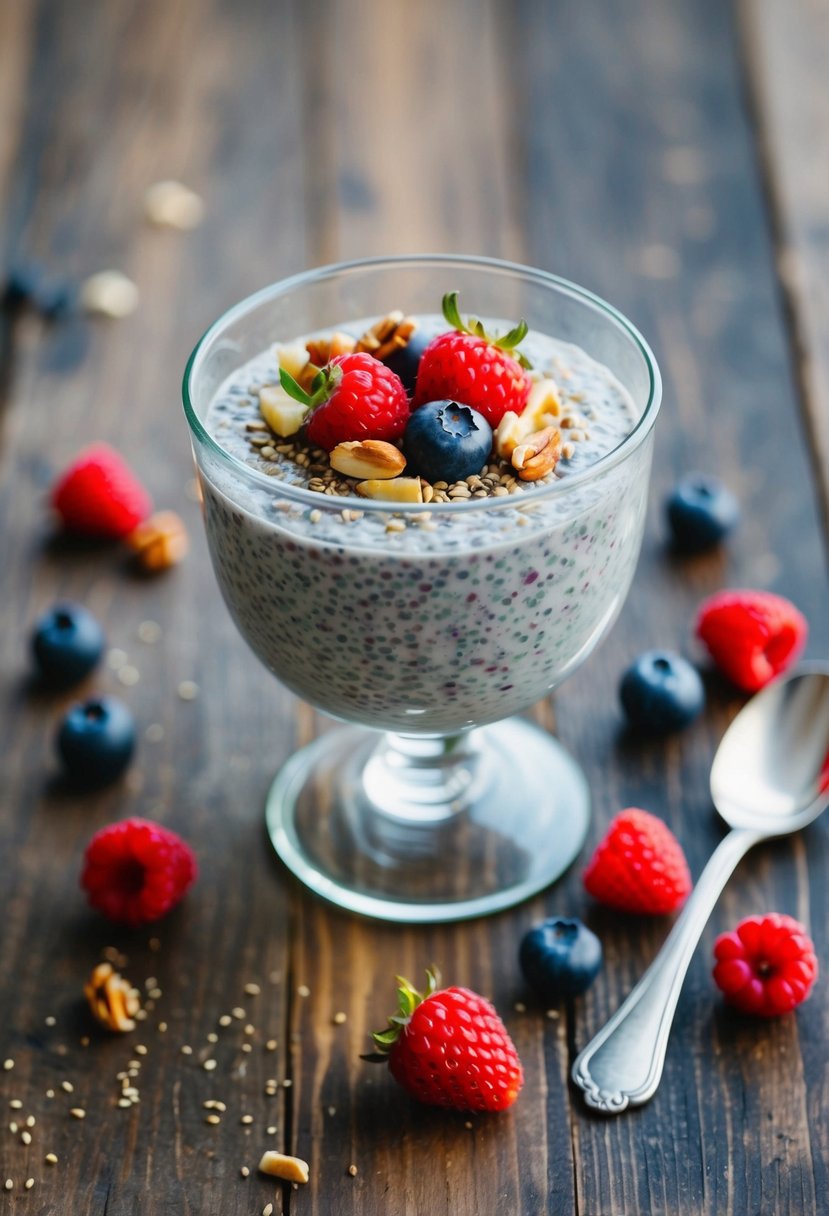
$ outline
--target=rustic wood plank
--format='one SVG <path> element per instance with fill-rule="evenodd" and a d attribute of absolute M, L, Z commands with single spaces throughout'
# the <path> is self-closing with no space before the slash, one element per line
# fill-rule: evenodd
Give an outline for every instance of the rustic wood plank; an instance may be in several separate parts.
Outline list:
<path fill-rule="evenodd" d="M 777 250 L 778 269 L 793 333 L 793 358 L 812 443 L 816 482 L 821 491 L 824 519 L 829 520 L 829 309 L 825 287 L 829 273 L 825 163 L 829 157 L 829 111 L 826 104 L 825 79 L 829 42 L 829 12 L 824 5 L 807 0 L 784 4 L 777 0 L 761 0 L 757 3 L 740 3 L 739 11 L 767 188 L 770 195 Z"/>
<path fill-rule="evenodd" d="M 16 1067 L 0 1075 L 4 1111 L 15 1095 L 38 1120 L 28 1149 L 5 1130 L 0 1142 L 0 1172 L 22 1197 L 23 1179 L 34 1176 L 38 1209 L 92 1213 L 249 1213 L 282 1193 L 254 1170 L 263 1147 L 284 1144 L 288 1090 L 266 1096 L 265 1079 L 287 1077 L 288 904 L 262 836 L 263 755 L 275 766 L 293 749 L 294 711 L 242 645 L 216 595 L 195 502 L 187 495 L 192 471 L 178 388 L 185 356 L 204 327 L 235 298 L 305 263 L 301 195 L 280 191 L 283 178 L 303 179 L 303 149 L 297 130 L 299 67 L 267 19 L 269 5 L 248 5 L 248 21 L 237 24 L 233 6 L 197 0 L 136 6 L 90 5 L 81 23 L 71 2 L 4 6 L 3 55 L 24 74 L 29 106 L 20 111 L 4 206 L 4 249 L 43 260 L 52 272 L 81 276 L 113 264 L 134 277 L 142 293 L 139 311 L 123 323 L 77 322 L 48 328 L 26 317 L 15 331 L 16 358 L 3 439 L 0 517 L 4 570 L 0 638 L 4 756 L 0 853 L 4 858 L 2 964 L 2 1052 Z M 124 783 L 90 798 L 70 794 L 54 782 L 51 735 L 68 697 L 40 695 L 26 681 L 25 634 L 37 613 L 60 596 L 82 600 L 103 620 L 110 645 L 127 652 L 141 679 L 129 688 L 105 667 L 79 691 L 106 690 L 128 701 L 140 725 L 140 753 Z M 155 581 L 135 579 L 118 550 L 53 543 L 42 497 L 55 471 L 85 442 L 106 437 L 126 453 L 159 502 L 183 513 L 194 549 L 183 568 Z M 202 874 L 185 906 L 158 929 L 125 935 L 86 914 L 77 884 L 82 849 L 94 829 L 130 813 L 156 817 L 194 841 Z M 107 943 L 127 954 L 126 974 L 138 982 L 154 976 L 163 994 L 137 1034 L 123 1041 L 91 1030 L 81 1004 L 81 984 Z M 206 194 L 207 218 L 200 231 L 185 236 L 148 227 L 141 198 L 151 181 L 178 176 Z M 130 1058 L 139 1059 L 141 1104 L 130 1112 L 117 1109 L 118 1073 Z M 202 1101 L 222 1098 L 229 1108 L 219 1128 L 205 1125 Z M 138 640 L 139 623 L 156 620 L 163 634 L 154 646 Z M 176 696 L 181 680 L 196 680 L 201 695 L 191 702 Z M 217 1018 L 238 1005 L 247 1017 L 218 1028 Z M 10 120 L 15 118 L 11 79 L 4 77 Z M 143 736 L 151 723 L 164 729 L 160 742 Z M 67 1115 L 72 1104 L 87 1108 L 83 1123 Z M 48 1149 L 61 1158 L 54 1170 L 42 1163 Z M 200 1068 L 210 1052 L 219 1062 L 214 1073 Z M 261 996 L 245 995 L 248 982 L 259 983 Z M 63 1078 L 75 1085 L 71 1097 L 58 1087 Z M 244 1162 L 254 1171 L 246 1182 L 238 1171 Z"/>

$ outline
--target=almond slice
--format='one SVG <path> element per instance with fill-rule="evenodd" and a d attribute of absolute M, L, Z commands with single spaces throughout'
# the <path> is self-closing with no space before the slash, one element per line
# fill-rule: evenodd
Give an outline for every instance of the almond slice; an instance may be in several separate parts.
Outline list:
<path fill-rule="evenodd" d="M 398 477 L 404 470 L 406 463 L 405 457 L 394 445 L 387 442 L 374 440 L 340 442 L 330 453 L 330 465 L 337 471 L 347 476 L 363 480 L 368 479 L 389 479 Z"/>
<path fill-rule="evenodd" d="M 561 453 L 561 435 L 559 429 L 548 427 L 531 435 L 522 443 L 515 447 L 512 453 L 511 462 L 521 480 L 530 481 L 541 479 L 554 469 Z"/>
<path fill-rule="evenodd" d="M 396 477 L 388 480 L 372 479 L 360 482 L 356 487 L 358 494 L 368 498 L 391 501 L 423 503 L 422 485 L 419 478 Z"/>

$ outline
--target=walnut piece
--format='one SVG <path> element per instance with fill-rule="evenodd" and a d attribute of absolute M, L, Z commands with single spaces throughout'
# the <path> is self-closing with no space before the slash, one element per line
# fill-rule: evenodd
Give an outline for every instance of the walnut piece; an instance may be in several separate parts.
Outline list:
<path fill-rule="evenodd" d="M 127 538 L 127 542 L 134 552 L 141 567 L 148 572 L 157 572 L 165 570 L 179 563 L 188 551 L 189 541 L 185 525 L 178 515 L 171 511 L 162 511 L 156 513 L 139 525 Z"/>
<path fill-rule="evenodd" d="M 84 987 L 84 993 L 92 1013 L 98 1022 L 109 1030 L 120 1032 L 127 1032 L 135 1029 L 135 1014 L 140 1010 L 140 994 L 108 963 L 102 963 L 96 966 Z"/>

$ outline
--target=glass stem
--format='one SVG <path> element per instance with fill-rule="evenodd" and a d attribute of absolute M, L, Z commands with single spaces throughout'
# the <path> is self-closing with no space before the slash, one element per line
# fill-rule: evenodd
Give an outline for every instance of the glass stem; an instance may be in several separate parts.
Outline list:
<path fill-rule="evenodd" d="M 402 824 L 427 826 L 439 824 L 458 817 L 477 798 L 487 778 L 485 760 L 475 730 L 452 735 L 415 736 L 387 733 L 373 752 L 363 772 L 363 788 L 371 807 L 378 813 Z"/>

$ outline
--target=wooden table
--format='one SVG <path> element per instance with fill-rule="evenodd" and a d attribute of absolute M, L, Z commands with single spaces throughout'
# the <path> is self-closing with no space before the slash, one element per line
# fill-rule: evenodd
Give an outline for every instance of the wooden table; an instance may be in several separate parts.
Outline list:
<path fill-rule="evenodd" d="M 665 818 L 682 841 L 695 876 L 722 833 L 707 792 L 714 746 L 743 699 L 712 677 L 705 717 L 666 744 L 625 737 L 615 695 L 620 671 L 654 644 L 688 651 L 696 603 L 722 585 L 767 587 L 793 598 L 811 621 L 810 655 L 829 654 L 825 548 L 829 494 L 828 110 L 824 85 L 829 11 L 812 0 L 539 1 L 394 4 L 245 0 L 15 0 L 0 6 L 0 186 L 5 263 L 27 255 L 74 279 L 113 266 L 138 282 L 141 307 L 127 320 L 44 324 L 30 313 L 4 318 L 0 345 L 2 624 L 0 1052 L 15 1068 L 0 1073 L 0 1181 L 0 1212 L 109 1216 L 260 1213 L 369 1214 L 795 1214 L 829 1212 L 829 1009 L 824 981 L 798 1014 L 765 1025 L 725 1013 L 709 975 L 712 936 L 750 913 L 779 910 L 809 922 L 824 969 L 829 969 L 826 823 L 750 855 L 723 897 L 687 977 L 660 1090 L 650 1105 L 610 1121 L 589 1115 L 568 1082 L 569 1064 L 656 953 L 669 925 L 601 914 L 581 891 L 581 862 L 553 889 L 512 913 L 457 927 L 413 930 L 358 921 L 309 898 L 277 865 L 263 831 L 262 800 L 275 769 L 318 729 L 314 713 L 284 693 L 246 650 L 220 601 L 201 532 L 178 384 L 196 337 L 227 305 L 267 282 L 323 261 L 376 253 L 429 250 L 486 253 L 552 268 L 614 301 L 652 339 L 665 379 L 647 534 L 635 587 L 610 639 L 536 716 L 555 730 L 588 771 L 595 805 L 589 847 L 621 806 L 640 805 Z M 526 1066 L 526 1088 L 510 1114 L 471 1119 L 418 1108 L 358 1056 L 391 1007 L 396 972 L 416 977 L 434 960 L 448 979 L 487 992 L 503 1013 Z M 127 687 L 106 664 L 86 686 L 123 696 L 141 723 L 140 754 L 124 782 L 90 797 L 68 794 L 56 780 L 51 737 L 70 696 L 39 694 L 28 680 L 27 633 L 38 612 L 62 596 L 85 602 L 141 678 Z M 54 474 L 84 442 L 108 439 L 127 454 L 160 503 L 183 513 L 193 538 L 190 559 L 165 578 L 137 580 L 117 550 L 55 542 L 43 500 Z M 152 931 L 121 933 L 87 911 L 77 885 L 81 855 L 92 831 L 127 814 L 155 817 L 196 844 L 202 876 L 183 906 Z M 607 965 L 588 995 L 548 1016 L 523 992 L 516 949 L 525 927 L 551 913 L 583 915 L 603 937 Z M 743 526 L 722 553 L 679 561 L 667 553 L 660 503 L 677 476 L 696 467 L 722 476 L 742 500 Z M 81 999 L 82 983 L 106 946 L 126 955 L 125 974 L 162 991 L 138 1033 L 121 1038 L 92 1030 Z M 144 188 L 164 177 L 179 177 L 205 196 L 206 222 L 188 235 L 150 228 L 141 213 Z M 310 1161 L 310 1185 L 284 1191 L 254 1171 L 264 1146 L 278 1145 Z M 139 1105 L 119 1109 L 117 1072 L 138 1060 Z M 28 1147 L 5 1125 L 35 1115 Z M 204 1100 L 227 1104 L 219 1126 L 205 1124 Z M 138 640 L 145 620 L 162 626 L 155 645 Z M 245 1016 L 222 1028 L 216 1019 L 238 1006 Z M 196 700 L 177 695 L 185 680 L 199 685 Z"/>

